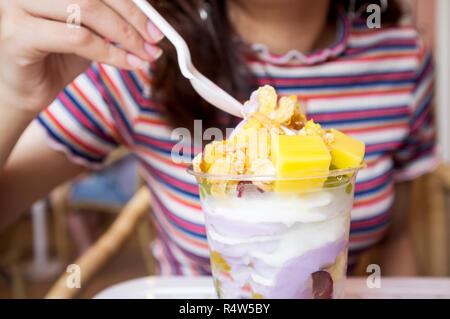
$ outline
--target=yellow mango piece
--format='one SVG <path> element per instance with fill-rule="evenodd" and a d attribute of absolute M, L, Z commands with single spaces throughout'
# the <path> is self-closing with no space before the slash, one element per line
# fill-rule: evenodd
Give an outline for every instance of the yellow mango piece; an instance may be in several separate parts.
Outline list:
<path fill-rule="evenodd" d="M 246 159 L 246 163 L 247 167 L 251 166 L 252 162 L 258 159 L 265 159 L 269 157 L 270 147 L 270 135 L 268 129 L 264 128 L 259 128 L 261 129 L 253 130 L 248 134 L 247 146 Z"/>
<path fill-rule="evenodd" d="M 243 174 L 245 170 L 245 166 L 246 156 L 245 149 L 241 150 L 238 150 L 233 154 L 234 168 L 237 174 Z"/>
<path fill-rule="evenodd" d="M 327 148 L 321 137 L 317 135 L 304 136 L 300 135 L 295 135 L 291 136 L 285 135 L 277 136 L 272 136 L 271 147 L 271 159 L 276 171 L 277 178 L 296 178 L 322 176 L 326 176 L 329 172 L 331 157 Z M 319 178 L 295 180 L 276 181 L 274 187 L 275 192 L 293 193 L 302 192 L 308 189 L 312 189 L 322 187 L 327 177 Z"/>
<path fill-rule="evenodd" d="M 257 142 L 258 146 L 258 158 L 263 159 L 268 158 L 270 154 L 270 150 L 271 136 L 269 130 L 265 129 L 266 128 L 262 128 L 258 130 L 258 138 Z"/>
<path fill-rule="evenodd" d="M 227 185 L 226 182 L 218 181 L 211 181 L 212 184 L 210 188 L 211 195 L 218 197 L 225 198 L 226 196 L 227 189 Z"/>
<path fill-rule="evenodd" d="M 208 168 L 206 164 L 203 160 L 203 155 L 202 153 L 198 153 L 194 158 L 192 162 L 193 166 L 195 172 L 205 172 Z"/>
<path fill-rule="evenodd" d="M 249 127 L 251 128 L 244 129 L 235 136 L 234 141 L 237 147 L 240 146 L 248 146 L 249 141 L 257 135 L 258 129 L 259 128 L 253 127 Z"/>
<path fill-rule="evenodd" d="M 214 162 L 211 165 L 208 171 L 209 174 L 220 175 L 234 174 L 233 173 L 233 165 L 231 158 L 227 156 L 228 157 L 223 157 L 219 158 Z"/>
<path fill-rule="evenodd" d="M 218 270 L 225 271 L 227 272 L 230 271 L 230 267 L 229 266 L 222 256 L 221 254 L 216 251 L 210 251 L 210 258 L 212 266 Z"/>
<path fill-rule="evenodd" d="M 247 130 L 246 150 L 245 157 L 246 165 L 248 168 L 251 164 L 251 162 L 258 158 L 258 133 L 259 129 L 250 129 L 252 130 Z"/>
<path fill-rule="evenodd" d="M 331 163 L 335 168 L 339 169 L 343 169 L 355 167 L 359 165 L 363 162 L 365 151 L 365 145 L 363 142 L 349 136 L 335 129 L 331 129 L 330 131 L 334 136 L 333 142 L 328 145 L 331 150 L 331 154 L 330 152 L 332 158 Z"/>
<path fill-rule="evenodd" d="M 206 145 L 204 151 L 204 159 L 205 163 L 209 166 L 213 164 L 217 159 L 225 157 L 225 152 L 224 145 L 225 145 L 223 141 L 213 141 L 213 142 Z"/>
<path fill-rule="evenodd" d="M 346 273 L 347 259 L 347 253 L 348 255 L 347 249 L 339 254 L 335 261 L 332 265 L 324 269 L 328 271 L 332 278 L 333 282 L 336 282 L 340 280 L 344 277 Z"/>

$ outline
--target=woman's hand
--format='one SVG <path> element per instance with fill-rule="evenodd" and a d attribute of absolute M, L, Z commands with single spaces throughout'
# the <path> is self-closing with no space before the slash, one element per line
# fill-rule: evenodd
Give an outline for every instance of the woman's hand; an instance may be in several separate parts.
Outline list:
<path fill-rule="evenodd" d="M 23 113 L 35 116 L 53 101 L 61 90 L 88 67 L 91 61 L 102 62 L 122 69 L 136 69 L 144 66 L 145 62 L 157 59 L 162 52 L 155 44 L 163 37 L 161 33 L 139 10 L 130 0 L 0 0 L 0 108 L 6 112 Z M 81 15 L 81 25 L 77 27 L 66 23 L 70 15 L 70 8 L 79 8 Z M 120 45 L 116 46 L 105 40 L 105 38 Z"/>

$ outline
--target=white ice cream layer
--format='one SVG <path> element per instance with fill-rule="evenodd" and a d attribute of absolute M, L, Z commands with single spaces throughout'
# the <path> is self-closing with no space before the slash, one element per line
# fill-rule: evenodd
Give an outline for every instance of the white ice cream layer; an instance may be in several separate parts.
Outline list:
<path fill-rule="evenodd" d="M 210 204 L 215 208 L 208 212 L 212 215 L 217 215 L 234 221 L 238 221 L 250 223 L 281 223 L 287 226 L 290 226 L 298 222 L 307 223 L 325 220 L 337 211 L 330 211 L 330 205 L 334 199 L 332 193 L 322 191 L 301 196 L 297 195 L 283 196 L 273 193 L 255 196 L 227 199 L 214 199 Z"/>

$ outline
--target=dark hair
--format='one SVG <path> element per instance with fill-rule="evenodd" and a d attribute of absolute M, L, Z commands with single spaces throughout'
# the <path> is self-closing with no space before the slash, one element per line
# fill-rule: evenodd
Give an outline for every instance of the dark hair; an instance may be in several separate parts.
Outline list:
<path fill-rule="evenodd" d="M 227 15 L 227 0 L 149 0 L 162 15 L 177 29 L 187 42 L 190 48 L 194 65 L 205 75 L 240 101 L 247 98 L 256 85 L 254 78 L 245 65 L 243 59 L 250 51 L 235 35 Z M 165 53 L 155 64 L 152 75 L 153 97 L 159 104 L 164 106 L 164 112 L 169 123 L 175 127 L 185 127 L 192 129 L 194 119 L 203 119 L 203 127 L 216 127 L 223 128 L 235 126 L 236 119 L 213 107 L 198 96 L 189 83 L 181 74 L 178 68 L 176 53 L 173 47 L 167 40 L 162 40 L 161 46 Z M 396 1 L 389 0 L 387 10 L 383 13 L 382 21 L 393 24 L 397 23 L 401 15 L 401 11 Z M 331 9 L 335 9 L 340 6 L 349 11 L 351 0 L 331 0 Z M 372 1 L 356 0 L 355 4 L 356 10 L 372 3 L 380 3 L 380 1 Z M 207 19 L 201 19 L 201 9 L 207 11 Z"/>
<path fill-rule="evenodd" d="M 387 6 L 382 14 L 381 20 L 384 26 L 397 25 L 402 16 L 402 8 L 396 0 L 387 0 L 386 2 Z M 356 0 L 354 8 L 356 12 L 361 12 L 360 19 L 366 19 L 370 13 L 367 13 L 366 9 L 368 5 L 373 4 L 378 4 L 382 6 L 383 1 L 379 0 L 378 1 L 362 0 Z M 340 6 L 347 12 L 351 10 L 351 0 L 332 0 L 332 6 L 336 7 Z"/>

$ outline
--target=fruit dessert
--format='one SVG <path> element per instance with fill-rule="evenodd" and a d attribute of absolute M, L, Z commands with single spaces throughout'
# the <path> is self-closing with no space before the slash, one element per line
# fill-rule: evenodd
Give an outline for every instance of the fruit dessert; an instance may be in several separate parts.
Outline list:
<path fill-rule="evenodd" d="M 365 148 L 363 143 L 337 130 L 326 130 L 312 120 L 307 121 L 296 96 L 279 97 L 271 86 L 264 86 L 252 93 L 249 101 L 244 104 L 242 112 L 244 119 L 225 141 L 215 141 L 207 145 L 202 153 L 195 157 L 190 173 L 197 177 L 206 227 L 211 259 L 212 271 L 219 297 L 226 298 L 333 298 L 342 297 L 347 264 L 347 250 L 351 209 L 353 204 L 353 193 L 356 173 L 362 166 Z"/>

